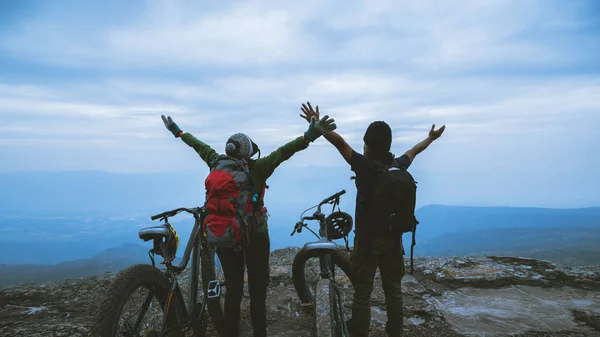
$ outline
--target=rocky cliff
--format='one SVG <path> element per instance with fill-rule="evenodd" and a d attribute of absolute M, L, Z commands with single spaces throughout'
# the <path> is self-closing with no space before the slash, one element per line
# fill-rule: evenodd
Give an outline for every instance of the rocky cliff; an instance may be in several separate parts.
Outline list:
<path fill-rule="evenodd" d="M 506 257 L 454 257 L 450 258 L 420 258 L 415 260 L 415 273 L 403 279 L 406 336 L 600 336 L 600 266 L 570 267 L 536 260 Z M 72 279 L 53 284 L 31 285 L 0 291 L 0 336 L 86 336 L 92 315 L 105 294 L 105 290 L 115 276 L 113 272 L 93 277 Z M 268 304 L 269 336 L 310 336 L 314 315 L 313 308 L 300 305 L 291 281 L 291 265 L 296 249 L 288 248 L 271 253 L 271 281 Z M 383 291 L 378 275 L 373 295 L 372 308 L 372 336 L 385 336 L 383 325 L 386 319 Z M 248 305 L 248 298 L 244 298 L 242 327 L 244 336 L 251 336 Z M 350 307 L 352 288 L 346 280 L 346 306 Z M 185 273 L 181 278 L 184 285 L 190 274 Z"/>

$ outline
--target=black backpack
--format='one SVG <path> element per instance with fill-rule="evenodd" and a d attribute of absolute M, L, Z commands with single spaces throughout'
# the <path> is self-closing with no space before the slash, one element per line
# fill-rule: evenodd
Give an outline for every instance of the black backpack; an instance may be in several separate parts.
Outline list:
<path fill-rule="evenodd" d="M 417 182 L 416 182 L 411 174 L 394 159 L 392 165 L 385 165 L 379 161 L 374 161 L 377 170 L 376 183 L 374 190 L 374 202 L 375 212 L 379 215 L 377 223 L 381 226 L 385 226 L 391 230 L 392 234 L 397 237 L 400 245 L 403 233 L 412 232 L 411 257 L 411 275 L 413 272 L 413 259 L 414 247 L 416 244 L 416 227 L 418 222 L 415 216 Z"/>

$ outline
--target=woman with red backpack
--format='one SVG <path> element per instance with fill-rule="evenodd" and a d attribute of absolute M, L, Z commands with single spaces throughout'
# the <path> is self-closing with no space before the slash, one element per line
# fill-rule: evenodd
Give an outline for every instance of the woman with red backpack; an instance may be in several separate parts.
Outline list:
<path fill-rule="evenodd" d="M 267 156 L 260 158 L 260 151 L 257 145 L 244 133 L 236 133 L 227 140 L 225 148 L 226 155 L 220 155 L 212 148 L 189 133 L 184 133 L 170 117 L 161 116 L 166 128 L 175 136 L 194 149 L 210 168 L 211 172 L 205 182 L 207 193 L 206 207 L 209 214 L 204 225 L 208 243 L 216 246 L 227 282 L 227 291 L 225 297 L 225 319 L 227 326 L 223 327 L 229 337 L 239 336 L 240 309 L 243 291 L 245 265 L 248 269 L 248 285 L 250 296 L 250 307 L 254 336 L 259 337 L 266 336 L 266 293 L 269 281 L 269 265 L 270 243 L 268 232 L 267 215 L 263 202 L 267 179 L 272 175 L 277 167 L 297 152 L 306 149 L 308 145 L 324 134 L 337 129 L 334 120 L 325 115 L 321 120 L 312 119 L 306 132 L 302 135 L 280 147 Z M 258 159 L 251 158 L 258 153 Z"/>

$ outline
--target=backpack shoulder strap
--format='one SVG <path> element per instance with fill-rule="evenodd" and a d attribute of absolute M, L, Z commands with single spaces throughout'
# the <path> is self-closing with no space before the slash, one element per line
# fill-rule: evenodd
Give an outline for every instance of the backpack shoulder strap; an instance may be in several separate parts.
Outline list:
<path fill-rule="evenodd" d="M 236 165 L 238 165 L 240 169 L 244 169 L 248 167 L 248 165 L 247 161 L 236 158 L 223 154 L 216 156 L 215 158 L 209 165 L 209 166 L 211 170 L 215 168 L 219 163 L 223 161 L 227 161 L 231 162 Z"/>
<path fill-rule="evenodd" d="M 405 169 L 400 163 L 397 158 L 394 158 L 391 165 L 389 166 L 402 169 Z"/>
<path fill-rule="evenodd" d="M 376 171 L 381 172 L 381 171 L 385 171 L 390 167 L 394 165 L 387 165 L 381 162 L 376 160 L 372 160 L 373 164 L 374 163 L 376 170 Z"/>
<path fill-rule="evenodd" d="M 214 158 L 209 164 L 209 166 L 211 170 L 215 167 L 216 167 L 219 162 L 227 158 L 227 156 L 222 154 L 215 156 Z"/>

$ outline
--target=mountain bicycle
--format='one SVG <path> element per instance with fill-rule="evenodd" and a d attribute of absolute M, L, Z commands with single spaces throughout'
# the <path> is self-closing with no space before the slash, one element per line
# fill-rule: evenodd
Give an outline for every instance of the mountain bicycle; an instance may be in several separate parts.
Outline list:
<path fill-rule="evenodd" d="M 294 259 L 292 269 L 292 277 L 297 294 L 303 304 L 314 304 L 315 310 L 315 328 L 317 336 L 329 336 L 342 337 L 349 336 L 344 311 L 342 287 L 337 284 L 336 271 L 342 270 L 351 282 L 352 280 L 347 237 L 352 228 L 352 217 L 339 209 L 340 196 L 347 192 L 342 190 L 302 213 L 300 221 L 295 224 L 294 231 L 290 234 L 301 233 L 302 229 L 306 228 L 320 240 L 307 243 L 299 250 Z M 307 280 L 306 274 L 311 268 L 308 260 L 317 257 L 319 262 L 318 275 L 314 280 Z M 319 221 L 319 235 L 310 229 L 303 221 L 314 220 Z M 326 217 L 321 211 L 321 206 L 332 203 L 332 213 Z M 333 240 L 344 238 L 346 243 L 346 250 L 338 246 Z M 303 216 L 308 210 L 318 208 L 312 216 Z"/>
<path fill-rule="evenodd" d="M 92 336 L 112 337 L 117 336 L 132 337 L 136 336 L 151 337 L 176 337 L 185 336 L 191 329 L 195 337 L 205 337 L 208 323 L 206 305 L 209 299 L 218 297 L 219 291 L 217 282 L 204 282 L 200 301 L 198 303 L 199 270 L 201 255 L 205 255 L 206 246 L 203 242 L 201 225 L 205 215 L 205 208 L 179 208 L 150 217 L 153 221 L 159 219 L 165 223 L 160 225 L 141 229 L 138 233 L 140 240 L 153 242 L 153 247 L 148 253 L 152 264 L 137 264 L 120 271 L 108 290 L 106 298 L 101 305 L 96 319 L 91 328 Z M 193 215 L 195 222 L 180 264 L 173 265 L 179 242 L 179 236 L 167 219 L 185 211 Z M 190 257 L 192 261 L 188 302 L 186 306 L 178 278 L 187 267 Z M 142 304 L 138 309 L 126 307 L 128 300 L 141 300 Z M 160 255 L 163 259 L 164 271 L 156 267 L 155 255 Z M 138 288 L 146 288 L 142 293 L 137 293 Z M 147 313 L 149 318 L 143 320 Z"/>

